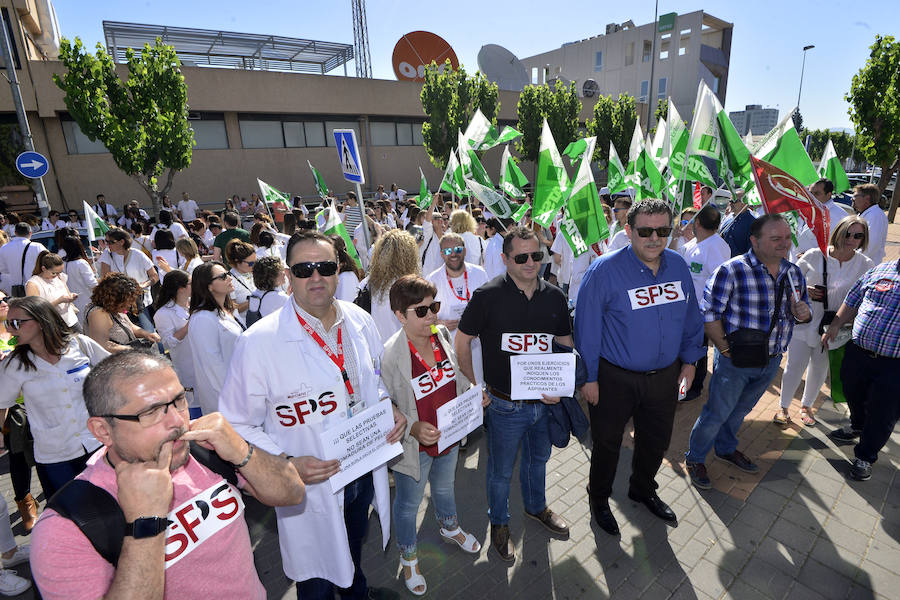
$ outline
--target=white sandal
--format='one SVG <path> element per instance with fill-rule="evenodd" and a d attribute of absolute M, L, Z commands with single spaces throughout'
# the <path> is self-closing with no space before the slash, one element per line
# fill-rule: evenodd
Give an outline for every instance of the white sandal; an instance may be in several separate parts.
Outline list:
<path fill-rule="evenodd" d="M 404 567 L 409 567 L 411 575 L 408 579 L 404 577 L 405 584 L 408 590 L 415 595 L 420 596 L 424 595 L 427 591 L 427 584 L 422 574 L 417 572 L 416 569 L 418 565 L 418 559 L 416 558 L 408 561 L 400 557 L 400 564 Z M 422 587 L 422 591 L 415 591 L 417 587 Z"/>
<path fill-rule="evenodd" d="M 448 543 L 455 543 L 464 551 L 468 553 L 475 554 L 479 553 L 481 549 L 481 546 L 477 539 L 472 535 L 463 531 L 459 526 L 455 530 L 449 531 L 443 528 L 440 528 L 440 533 L 443 539 Z M 454 537 L 461 533 L 466 537 L 462 543 Z"/>

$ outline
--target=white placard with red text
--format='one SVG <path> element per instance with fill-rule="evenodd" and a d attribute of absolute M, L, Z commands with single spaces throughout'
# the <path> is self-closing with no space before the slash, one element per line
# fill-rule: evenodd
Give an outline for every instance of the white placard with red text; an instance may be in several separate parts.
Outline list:
<path fill-rule="evenodd" d="M 535 355 L 518 355 L 510 357 L 510 378 L 511 384 L 510 397 L 514 400 L 540 399 L 542 394 L 553 397 L 570 397 L 574 395 L 575 379 L 575 355 L 571 353 L 551 353 Z"/>

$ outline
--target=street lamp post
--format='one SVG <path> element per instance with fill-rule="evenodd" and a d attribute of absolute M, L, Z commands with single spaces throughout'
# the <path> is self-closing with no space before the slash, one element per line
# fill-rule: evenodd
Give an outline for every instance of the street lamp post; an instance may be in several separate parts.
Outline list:
<path fill-rule="evenodd" d="M 805 68 L 805 63 L 806 51 L 814 48 L 814 45 L 807 45 L 803 47 L 803 58 L 801 72 L 800 82 L 798 92 L 797 108 L 799 111 L 800 100 L 802 89 L 802 85 Z"/>

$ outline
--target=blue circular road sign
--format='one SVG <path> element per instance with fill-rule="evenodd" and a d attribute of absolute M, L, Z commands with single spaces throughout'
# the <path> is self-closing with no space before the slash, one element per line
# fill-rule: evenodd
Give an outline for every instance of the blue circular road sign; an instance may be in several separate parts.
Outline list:
<path fill-rule="evenodd" d="M 16 168 L 22 175 L 28 178 L 39 178 L 43 176 L 47 173 L 49 167 L 49 163 L 46 157 L 37 152 L 31 151 L 27 151 L 20 154 L 16 159 Z"/>

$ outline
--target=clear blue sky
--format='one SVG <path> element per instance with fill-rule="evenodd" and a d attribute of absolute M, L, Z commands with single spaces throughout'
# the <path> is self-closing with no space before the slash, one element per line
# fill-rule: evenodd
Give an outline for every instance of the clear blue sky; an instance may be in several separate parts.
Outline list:
<path fill-rule="evenodd" d="M 661 0 L 659 13 L 703 11 L 735 24 L 726 105 L 726 110 L 741 110 L 746 103 L 777 107 L 782 115 L 796 104 L 803 45 L 814 44 L 816 48 L 808 52 L 800 107 L 807 128 L 851 127 L 844 96 L 854 75 L 865 62 L 876 33 L 900 35 L 900 11 L 896 0 L 804 0 L 710 1 L 703 3 Z M 648 0 L 632 2 L 603 2 L 579 0 L 558 3 L 500 0 L 415 1 L 411 0 L 367 0 L 368 28 L 374 77 L 395 80 L 390 60 L 396 40 L 409 31 L 424 29 L 446 38 L 470 73 L 477 69 L 477 52 L 483 44 L 493 43 L 503 45 L 520 57 L 534 55 L 572 41 L 603 33 L 607 23 L 632 20 L 638 25 L 653 21 L 654 3 Z M 303 1 L 271 0 L 242 1 L 230 0 L 147 0 L 143 2 L 108 2 L 93 0 L 55 0 L 61 30 L 65 37 L 80 37 L 91 46 L 103 39 L 102 20 L 109 20 L 271 34 L 349 43 L 353 42 L 350 0 Z M 548 6 L 558 9 L 548 14 Z"/>

